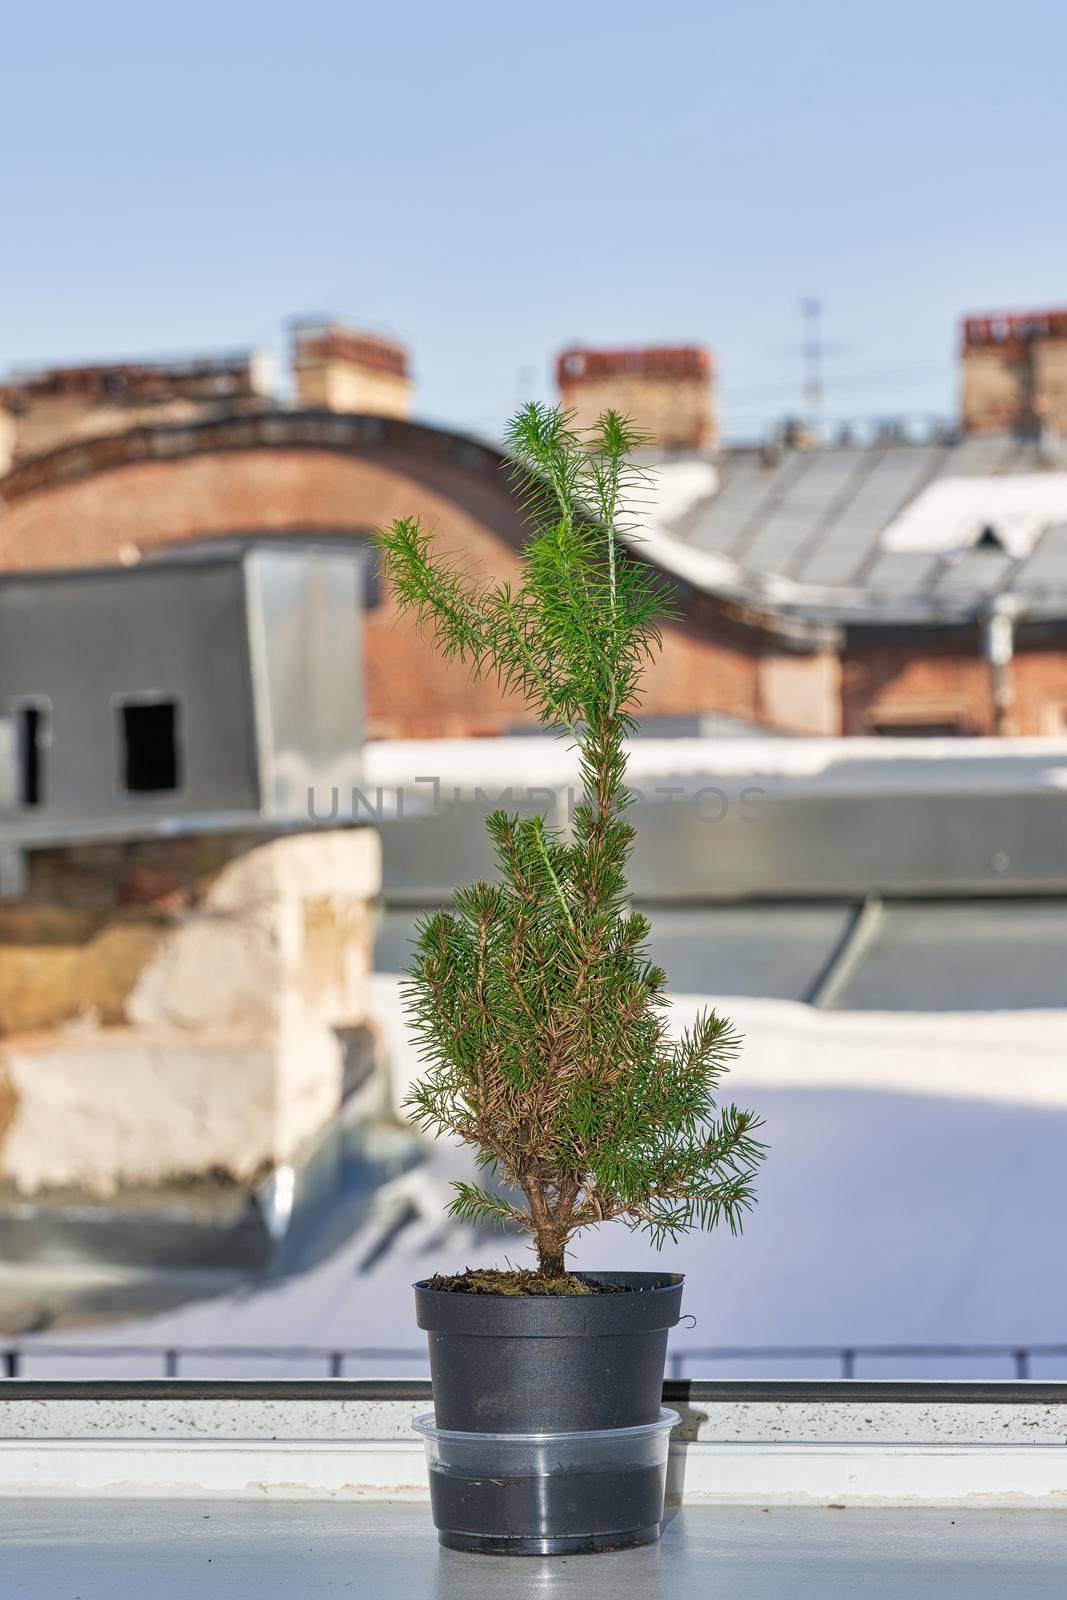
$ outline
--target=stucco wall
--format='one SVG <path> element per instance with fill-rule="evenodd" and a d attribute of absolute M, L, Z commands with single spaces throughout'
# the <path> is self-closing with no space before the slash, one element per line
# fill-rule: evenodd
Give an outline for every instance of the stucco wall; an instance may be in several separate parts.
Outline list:
<path fill-rule="evenodd" d="M 22 1194 L 60 1187 L 105 1196 L 128 1184 L 145 1185 L 219 1172 L 241 1182 L 291 1156 L 338 1110 L 342 1087 L 342 1049 L 334 1029 L 365 1021 L 372 950 L 371 905 L 381 880 L 378 839 L 368 828 L 253 841 L 238 836 L 38 853 L 32 862 L 28 900 L 0 912 L 0 1179 Z"/>

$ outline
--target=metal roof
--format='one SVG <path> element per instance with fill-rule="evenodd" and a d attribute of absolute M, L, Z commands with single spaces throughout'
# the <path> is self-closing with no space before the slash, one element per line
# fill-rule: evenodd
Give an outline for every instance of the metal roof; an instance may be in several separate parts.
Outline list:
<path fill-rule="evenodd" d="M 123 838 L 242 825 L 307 824 L 307 785 L 358 782 L 361 774 L 361 601 L 365 592 L 364 560 L 358 544 L 232 541 L 132 565 L 0 575 L 0 721 L 7 735 L 0 744 L 0 846 L 26 848 L 81 839 Z"/>
<path fill-rule="evenodd" d="M 1067 619 L 1067 444 L 1005 437 L 980 437 L 947 442 L 883 441 L 821 448 L 729 449 L 710 462 L 704 480 L 694 473 L 695 456 L 666 455 L 651 459 L 652 559 L 717 594 L 773 605 L 789 616 L 844 625 L 966 623 L 1007 598 L 1021 618 Z M 693 485 L 688 500 L 678 487 Z"/>
<path fill-rule="evenodd" d="M 631 748 L 628 780 L 636 794 L 632 818 L 639 834 L 630 879 L 634 897 L 644 902 L 805 901 L 1067 894 L 1067 743 L 1061 740 L 779 740 L 721 739 L 637 740 Z M 365 786 L 355 819 L 375 822 L 383 839 L 385 896 L 391 904 L 427 904 L 448 898 L 454 885 L 495 871 L 483 816 L 496 806 L 544 813 L 564 826 L 578 787 L 577 755 L 564 741 L 547 738 L 372 742 L 365 750 Z"/>
<path fill-rule="evenodd" d="M 650 948 L 653 959 L 668 972 L 673 993 L 805 1001 L 823 1010 L 931 1013 L 1041 1010 L 1062 1015 L 1067 999 L 1067 899 L 1034 897 L 1012 899 L 970 898 L 954 901 L 742 903 L 642 906 L 651 923 Z M 395 905 L 380 913 L 375 958 L 380 971 L 399 972 L 410 964 L 416 925 L 424 911 Z"/>
<path fill-rule="evenodd" d="M 1038 1008 L 1063 1014 L 1067 999 L 1067 746 L 1063 741 L 732 740 L 636 740 L 630 766 L 637 839 L 630 879 L 633 896 L 651 918 L 653 955 L 667 970 L 675 993 L 776 997 L 843 1011 L 973 1012 Z M 447 901 L 454 884 L 495 872 L 483 818 L 493 806 L 545 811 L 563 826 L 576 790 L 575 754 L 562 740 L 500 740 L 372 743 L 366 751 L 367 800 L 375 805 L 383 846 L 384 911 L 378 931 L 378 971 L 400 971 L 409 960 L 411 929 L 421 906 Z"/>

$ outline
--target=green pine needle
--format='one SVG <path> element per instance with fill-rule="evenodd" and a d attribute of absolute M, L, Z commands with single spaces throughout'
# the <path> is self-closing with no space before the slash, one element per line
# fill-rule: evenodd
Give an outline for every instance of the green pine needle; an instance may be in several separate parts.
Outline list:
<path fill-rule="evenodd" d="M 458 890 L 452 909 L 422 920 L 404 1002 L 425 1068 L 407 1103 L 416 1126 L 470 1143 L 482 1165 L 526 1198 L 524 1204 L 471 1184 L 457 1183 L 450 1213 L 471 1224 L 524 1228 L 536 1242 L 541 1267 L 559 1274 L 566 1245 L 578 1229 L 617 1217 L 647 1231 L 657 1245 L 695 1227 L 741 1229 L 764 1150 L 753 1114 L 718 1104 L 719 1085 L 741 1042 L 727 1020 L 708 1011 L 672 1043 L 666 1026 L 666 975 L 648 958 L 648 921 L 629 910 L 627 872 L 634 831 L 626 819 L 626 740 L 634 730 L 644 671 L 657 654 L 671 596 L 663 579 L 630 548 L 637 533 L 630 511 L 643 474 L 629 458 L 642 439 L 625 418 L 611 411 L 583 434 L 560 409 L 530 403 L 513 417 L 507 432 L 512 477 L 532 530 L 522 552 L 523 582 L 479 584 L 410 517 L 377 534 L 382 569 L 401 610 L 409 613 L 441 653 L 521 694 L 544 725 L 565 733 L 577 746 L 583 790 L 569 839 L 542 819 L 493 812 L 486 820 L 501 879 Z"/>

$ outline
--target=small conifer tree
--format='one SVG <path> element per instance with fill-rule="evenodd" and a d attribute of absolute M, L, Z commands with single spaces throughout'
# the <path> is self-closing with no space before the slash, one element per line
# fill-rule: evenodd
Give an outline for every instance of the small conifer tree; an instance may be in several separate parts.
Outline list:
<path fill-rule="evenodd" d="M 735 1232 L 753 1199 L 753 1178 L 763 1151 L 753 1114 L 716 1104 L 716 1091 L 739 1042 L 728 1021 L 708 1010 L 675 1042 L 667 1036 L 665 974 L 647 955 L 648 922 L 627 906 L 626 866 L 634 838 L 627 811 L 625 739 L 633 733 L 643 670 L 658 649 L 669 597 L 662 578 L 622 543 L 641 472 L 629 457 L 640 436 L 614 411 L 581 433 L 562 411 L 531 403 L 518 412 L 507 429 L 510 459 L 532 530 L 524 547 L 522 584 L 483 583 L 440 551 L 416 519 L 402 519 L 377 535 L 383 570 L 401 609 L 410 612 L 445 657 L 464 660 L 475 675 L 492 674 L 578 747 L 583 794 L 568 837 L 535 817 L 493 812 L 487 819 L 501 878 L 458 890 L 453 905 L 422 920 L 404 1001 L 426 1070 L 408 1100 L 415 1123 L 466 1142 L 514 1199 L 475 1184 L 457 1182 L 451 1213 L 473 1223 L 517 1224 L 535 1241 L 540 1273 L 553 1280 L 565 1276 L 565 1248 L 577 1230 L 618 1217 L 649 1231 L 655 1241 L 723 1221 Z"/>

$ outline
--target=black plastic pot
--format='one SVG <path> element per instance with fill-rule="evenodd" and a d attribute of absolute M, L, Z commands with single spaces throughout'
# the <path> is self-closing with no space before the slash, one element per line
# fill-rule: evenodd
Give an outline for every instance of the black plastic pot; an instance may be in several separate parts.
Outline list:
<path fill-rule="evenodd" d="M 585 1281 L 613 1282 L 632 1292 L 583 1296 L 518 1296 L 472 1295 L 415 1285 L 417 1320 L 428 1336 L 436 1428 L 499 1435 L 561 1434 L 640 1427 L 659 1420 L 667 1337 L 679 1320 L 683 1278 L 677 1273 L 581 1273 Z M 655 1539 L 662 1510 L 662 1481 L 654 1518 L 648 1515 L 653 1474 L 643 1488 L 641 1526 L 619 1528 L 617 1510 L 635 1492 L 633 1473 L 607 1471 L 514 1486 L 514 1523 L 502 1526 L 500 1478 L 472 1479 L 446 1486 L 463 1505 L 466 1528 L 445 1527 L 437 1515 L 440 1541 L 470 1550 L 525 1554 L 618 1548 Z M 536 1530 L 520 1509 L 527 1499 L 538 1506 Z"/>
<path fill-rule="evenodd" d="M 519 1296 L 473 1295 L 415 1285 L 417 1324 L 427 1331 L 436 1425 L 449 1430 L 505 1432 L 560 1432 L 634 1426 L 654 1422 L 659 1414 L 668 1332 L 679 1320 L 683 1280 L 680 1274 L 639 1272 L 579 1273 L 585 1281 L 618 1283 L 633 1292 L 570 1296 Z"/>

